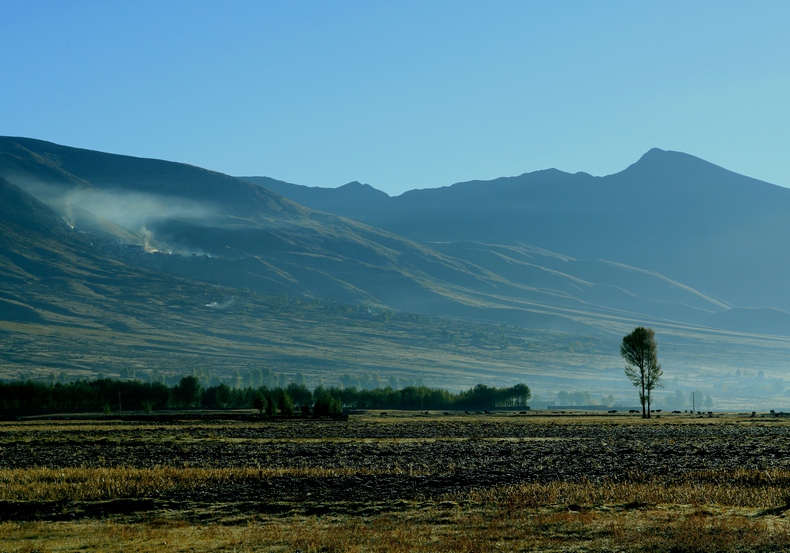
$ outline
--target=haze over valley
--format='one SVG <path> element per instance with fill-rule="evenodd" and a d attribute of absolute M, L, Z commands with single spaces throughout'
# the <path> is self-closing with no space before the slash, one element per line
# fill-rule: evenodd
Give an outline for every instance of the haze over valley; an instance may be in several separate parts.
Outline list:
<path fill-rule="evenodd" d="M 28 138 L 1 137 L 0 142 L 0 340 L 0 378 L 68 379 L 98 376 L 175 380 L 193 372 L 207 382 L 260 383 L 264 374 L 307 383 L 397 387 L 416 383 L 462 390 L 479 382 L 506 387 L 523 381 L 532 388 L 534 405 L 636 405 L 636 394 L 624 376 L 618 350 L 621 337 L 639 325 L 655 328 L 666 387 L 655 393 L 657 409 L 691 409 L 691 396 L 712 409 L 790 409 L 784 366 L 790 344 L 790 243 L 790 190 L 734 173 L 685 153 L 653 149 L 618 173 L 602 177 L 549 169 L 516 176 L 409 191 L 395 197 L 357 182 L 333 189 L 308 187 L 264 177 L 234 177 L 191 165 L 84 150 Z"/>

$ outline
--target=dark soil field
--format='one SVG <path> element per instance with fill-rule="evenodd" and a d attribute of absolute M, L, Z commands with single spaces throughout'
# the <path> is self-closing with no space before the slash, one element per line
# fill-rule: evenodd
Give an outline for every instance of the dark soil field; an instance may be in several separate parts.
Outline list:
<path fill-rule="evenodd" d="M 754 528 L 754 534 L 767 537 L 752 548 L 719 550 L 774 550 L 790 541 L 785 512 L 790 481 L 790 426 L 780 417 L 720 415 L 711 418 L 671 414 L 645 421 L 633 415 L 415 414 L 412 413 L 353 415 L 346 421 L 184 421 L 167 422 L 94 421 L 21 421 L 0 424 L 0 518 L 12 539 L 25 524 L 129 525 L 130 529 L 154 524 L 173 528 L 213 525 L 242 528 L 275 523 L 283 528 L 308 520 L 329 532 L 316 552 L 339 536 L 331 533 L 339 525 L 384 518 L 395 525 L 403 516 L 434 534 L 436 529 L 472 524 L 466 516 L 511 520 L 512 530 L 501 533 L 542 535 L 529 525 L 534 517 L 572 513 L 580 516 L 607 516 L 611 525 L 619 512 L 623 529 L 657 512 L 704 511 L 710 521 L 763 524 L 768 518 L 775 534 Z M 621 544 L 614 527 L 600 535 L 602 520 L 591 520 L 563 541 L 559 527 L 531 545 L 526 542 L 510 550 L 643 550 L 624 536 Z M 286 551 L 293 545 L 309 551 L 309 544 L 279 534 L 279 542 L 264 541 L 270 547 L 250 550 Z M 493 550 L 490 524 L 469 550 Z M 677 525 L 686 520 L 666 520 L 665 527 L 682 533 L 664 543 L 676 545 L 686 531 Z M 347 545 L 337 551 L 378 550 L 369 535 L 370 548 Z M 404 550 L 463 550 L 422 547 Z M 190 547 L 201 550 L 199 538 Z M 453 512 L 453 524 L 444 519 Z"/>

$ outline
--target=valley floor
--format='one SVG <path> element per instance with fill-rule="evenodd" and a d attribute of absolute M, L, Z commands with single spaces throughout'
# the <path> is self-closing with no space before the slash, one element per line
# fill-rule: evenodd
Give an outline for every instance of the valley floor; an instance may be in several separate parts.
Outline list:
<path fill-rule="evenodd" d="M 0 539 L 2 551 L 337 551 L 781 551 L 790 547 L 790 493 L 790 422 L 770 416 L 746 417 L 732 414 L 703 419 L 671 414 L 650 421 L 627 415 L 564 415 L 543 413 L 482 415 L 398 413 L 353 415 L 346 421 L 281 421 L 254 423 L 233 421 L 140 422 L 99 420 L 25 421 L 0 423 Z"/>

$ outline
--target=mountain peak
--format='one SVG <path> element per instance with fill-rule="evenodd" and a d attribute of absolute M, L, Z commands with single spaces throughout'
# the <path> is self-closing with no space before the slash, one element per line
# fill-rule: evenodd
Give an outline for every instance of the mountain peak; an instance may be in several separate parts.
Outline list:
<path fill-rule="evenodd" d="M 620 174 L 632 176 L 647 176 L 669 178 L 680 175 L 697 178 L 702 175 L 709 177 L 712 169 L 716 172 L 726 172 L 723 168 L 692 155 L 676 151 L 653 148 L 641 156 L 639 160 L 625 169 Z"/>
<path fill-rule="evenodd" d="M 704 162 L 701 159 L 686 153 L 670 150 L 666 150 L 655 147 L 649 150 L 639 158 L 636 164 L 645 163 L 666 163 L 670 161 L 689 160 L 695 160 L 698 162 Z"/>
<path fill-rule="evenodd" d="M 338 187 L 338 189 L 346 189 L 350 190 L 354 189 L 359 190 L 359 189 L 372 190 L 376 190 L 375 188 L 368 184 L 357 181 L 352 181 Z"/>
<path fill-rule="evenodd" d="M 369 184 L 361 183 L 358 181 L 352 181 L 335 189 L 336 193 L 347 194 L 363 194 L 368 198 L 389 198 L 388 194 L 375 188 Z"/>

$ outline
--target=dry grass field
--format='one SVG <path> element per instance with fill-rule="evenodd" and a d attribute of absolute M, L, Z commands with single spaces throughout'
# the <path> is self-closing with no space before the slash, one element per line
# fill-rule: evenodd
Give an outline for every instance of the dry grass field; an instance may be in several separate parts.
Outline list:
<path fill-rule="evenodd" d="M 645 421 L 634 416 L 537 413 L 480 415 L 431 413 L 352 414 L 348 421 L 273 421 L 260 423 L 187 420 L 166 423 L 99 420 L 32 420 L 0 423 L 0 550 L 25 552 L 96 551 L 446 552 L 521 551 L 785 551 L 790 549 L 790 421 L 769 416 L 717 415 L 712 418 L 671 414 Z"/>

